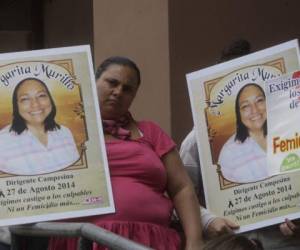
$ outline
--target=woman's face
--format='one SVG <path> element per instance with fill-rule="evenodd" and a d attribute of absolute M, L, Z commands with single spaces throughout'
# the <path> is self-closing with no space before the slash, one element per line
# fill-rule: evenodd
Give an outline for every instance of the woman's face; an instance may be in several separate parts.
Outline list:
<path fill-rule="evenodd" d="M 96 83 L 97 85 L 98 98 L 100 103 L 101 114 L 104 119 L 118 119 L 127 112 L 136 94 L 138 87 L 137 77 L 135 70 L 127 66 L 112 64 L 104 71 Z"/>
<path fill-rule="evenodd" d="M 42 84 L 35 80 L 28 80 L 24 82 L 19 88 L 17 94 L 17 103 L 20 116 L 24 119 L 26 125 L 42 125 L 47 117 L 50 113 L 52 109 L 51 101 L 46 89 Z"/>
<path fill-rule="evenodd" d="M 239 108 L 242 122 L 250 131 L 261 130 L 263 129 L 263 124 L 265 123 L 266 119 L 266 106 L 264 94 L 262 92 L 259 88 L 253 85 L 252 85 L 245 87 L 240 95 L 238 103 L 239 103 Z"/>

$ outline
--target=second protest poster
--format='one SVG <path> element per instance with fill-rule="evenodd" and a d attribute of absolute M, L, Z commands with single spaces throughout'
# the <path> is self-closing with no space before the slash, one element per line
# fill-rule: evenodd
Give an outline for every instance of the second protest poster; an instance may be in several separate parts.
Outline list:
<path fill-rule="evenodd" d="M 267 162 L 267 113 L 266 98 L 264 90 L 265 82 L 279 77 L 284 74 L 298 70 L 300 65 L 298 43 L 296 39 L 249 55 L 188 74 L 187 78 L 198 145 L 207 208 L 217 216 L 226 217 L 240 224 L 240 232 L 247 231 L 281 222 L 287 217 L 291 219 L 300 217 L 300 185 L 299 180 L 300 172 L 294 172 L 290 174 L 271 175 Z"/>

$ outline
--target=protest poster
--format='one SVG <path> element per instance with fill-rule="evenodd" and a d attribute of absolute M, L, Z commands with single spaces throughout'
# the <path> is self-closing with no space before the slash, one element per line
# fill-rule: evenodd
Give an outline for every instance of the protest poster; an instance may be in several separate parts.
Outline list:
<path fill-rule="evenodd" d="M 240 226 L 239 233 L 281 222 L 286 218 L 294 219 L 300 216 L 300 185 L 299 180 L 300 172 L 289 174 L 281 174 L 273 177 L 269 175 L 267 160 L 267 112 L 264 87 L 266 81 L 277 78 L 283 74 L 294 71 L 299 70 L 299 56 L 298 41 L 294 40 L 263 50 L 223 63 L 187 74 L 187 79 L 194 123 L 195 127 L 207 208 L 215 215 L 227 218 L 237 222 Z"/>
<path fill-rule="evenodd" d="M 0 226 L 20 224 L 102 214 L 114 212 L 114 206 L 109 175 L 95 82 L 90 50 L 90 46 L 75 46 L 71 47 L 1 54 L 0 61 L 0 206 Z"/>
<path fill-rule="evenodd" d="M 299 111 L 300 105 L 300 79 L 298 75 L 300 71 L 296 72 L 292 72 L 275 79 L 266 82 L 265 90 L 267 103 L 268 117 L 268 153 L 267 151 L 269 171 L 271 175 L 279 174 L 288 172 L 297 171 L 300 169 L 300 132 L 299 128 L 300 120 L 300 115 Z M 291 189 L 291 185 L 287 185 L 286 189 Z"/>

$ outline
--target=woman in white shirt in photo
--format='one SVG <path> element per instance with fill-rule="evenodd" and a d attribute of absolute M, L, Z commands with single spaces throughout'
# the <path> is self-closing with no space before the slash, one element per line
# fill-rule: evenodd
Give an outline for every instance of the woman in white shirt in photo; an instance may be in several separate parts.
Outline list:
<path fill-rule="evenodd" d="M 240 183 L 245 183 L 258 181 L 268 177 L 268 173 L 266 155 L 267 141 L 266 143 L 267 127 L 267 120 L 265 94 L 262 88 L 253 82 L 242 87 L 237 95 L 235 104 L 236 122 L 236 133 L 230 137 L 222 147 L 219 157 L 219 162 L 223 176 L 230 181 Z"/>
<path fill-rule="evenodd" d="M 38 79 L 34 78 L 27 78 L 18 83 L 14 90 L 12 98 L 13 112 L 12 124 L 5 127 L 0 131 L 0 171 L 3 172 L 16 175 L 33 175 L 49 173 L 63 169 L 75 163 L 79 158 L 79 154 L 71 131 L 67 128 L 56 123 L 55 119 L 56 113 L 56 107 L 53 99 L 45 83 Z"/>

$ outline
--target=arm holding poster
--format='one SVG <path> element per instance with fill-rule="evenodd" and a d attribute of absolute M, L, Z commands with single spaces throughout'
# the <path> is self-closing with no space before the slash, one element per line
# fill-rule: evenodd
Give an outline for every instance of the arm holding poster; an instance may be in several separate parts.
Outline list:
<path fill-rule="evenodd" d="M 201 208 L 201 217 L 202 227 L 207 238 L 211 238 L 226 232 L 231 232 L 239 227 L 236 223 L 225 218 L 215 216 L 202 206 L 205 202 L 204 201 L 203 185 L 202 180 L 200 169 L 200 165 L 198 149 L 196 141 L 196 135 L 193 129 L 186 137 L 182 143 L 180 149 L 180 155 L 184 165 L 192 180 L 195 187 L 196 192 L 197 192 Z"/>
<path fill-rule="evenodd" d="M 181 222 L 185 235 L 186 240 L 186 244 L 185 249 L 193 249 L 197 250 L 202 244 L 202 240 L 201 236 L 202 234 L 200 225 L 201 223 L 200 216 L 200 212 L 198 208 L 198 204 L 196 196 L 194 192 L 193 186 L 187 174 L 182 165 L 180 157 L 176 149 L 164 155 L 163 158 L 164 165 L 166 166 L 168 178 L 168 193 L 172 199 L 175 208 L 178 216 Z"/>

